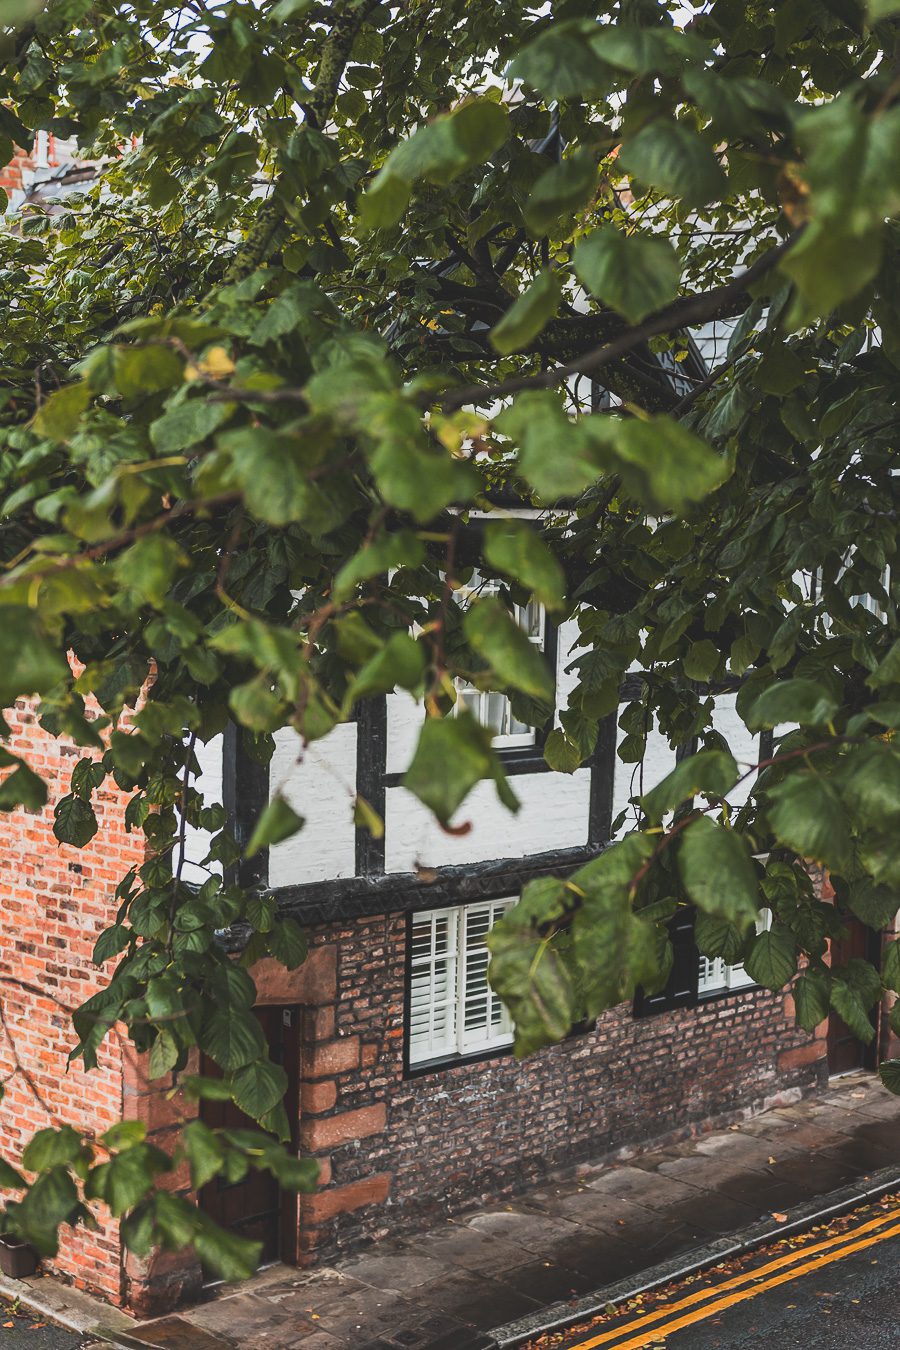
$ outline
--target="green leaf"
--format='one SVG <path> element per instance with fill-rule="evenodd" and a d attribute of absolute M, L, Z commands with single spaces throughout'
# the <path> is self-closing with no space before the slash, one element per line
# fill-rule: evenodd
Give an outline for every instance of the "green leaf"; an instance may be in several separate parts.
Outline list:
<path fill-rule="evenodd" d="M 595 153 L 585 147 L 580 147 L 542 174 L 533 187 L 524 209 L 525 222 L 533 236 L 550 234 L 561 218 L 586 205 L 593 197 L 597 189 L 598 171 Z"/>
<path fill-rule="evenodd" d="M 875 1030 L 870 1019 L 867 1005 L 859 989 L 834 972 L 830 990 L 830 1002 L 832 1006 L 853 1034 L 865 1044 L 870 1044 L 875 1037 Z"/>
<path fill-rule="evenodd" d="M 777 923 L 770 930 L 759 933 L 745 962 L 745 969 L 755 982 L 774 992 L 781 990 L 796 973 L 796 941 L 789 929 Z"/>
<path fill-rule="evenodd" d="M 113 348 L 115 385 L 122 397 L 128 399 L 138 399 L 154 393 L 161 392 L 182 383 L 184 376 L 184 359 L 171 348 L 162 346 L 118 346 Z"/>
<path fill-rule="evenodd" d="M 874 826 L 881 829 L 896 829 L 900 819 L 900 756 L 893 744 L 877 740 L 861 746 L 853 747 L 844 759 L 836 776 L 838 791 L 859 830 Z"/>
<path fill-rule="evenodd" d="M 220 1227 L 200 1211 L 195 1211 L 197 1227 L 187 1241 L 191 1241 L 202 1263 L 224 1281 L 233 1281 L 249 1279 L 257 1272 L 262 1248 L 262 1243 L 245 1238 Z"/>
<path fill-rule="evenodd" d="M 69 440 L 78 428 L 82 415 L 90 403 L 92 395 L 90 385 L 84 381 L 64 387 L 53 394 L 43 403 L 32 424 L 34 431 L 38 434 L 52 440 L 61 442 Z"/>
<path fill-rule="evenodd" d="M 506 355 L 526 348 L 540 333 L 550 319 L 554 317 L 558 309 L 562 293 L 562 278 L 559 272 L 548 268 L 539 272 L 529 288 L 517 298 L 490 333 L 491 346 L 501 355 Z"/>
<path fill-rule="evenodd" d="M 561 610 L 565 603 L 565 575 L 561 565 L 544 542 L 539 533 L 528 521 L 513 518 L 493 520 L 486 525 L 484 539 L 484 555 L 489 564 L 519 583 L 551 612 Z"/>
<path fill-rule="evenodd" d="M 739 777 L 738 765 L 730 752 L 711 749 L 698 752 L 681 760 L 674 769 L 641 799 L 642 808 L 650 824 L 659 824 L 668 813 L 700 792 L 716 797 L 725 797 Z"/>
<path fill-rule="evenodd" d="M 494 926 L 486 939 L 491 955 L 488 973 L 490 983 L 510 1010 L 515 1023 L 515 1054 L 522 1056 L 563 1038 L 571 1028 L 574 1017 L 574 993 L 571 979 L 562 959 L 549 940 L 542 938 L 528 925 L 520 925 L 513 910 Z"/>
<path fill-rule="evenodd" d="M 168 597 L 177 572 L 189 566 L 189 559 L 180 546 L 171 538 L 156 531 L 138 540 L 120 555 L 115 564 L 116 576 L 124 589 L 139 601 L 145 601 L 160 608 Z"/>
<path fill-rule="evenodd" d="M 516 398 L 513 404 L 496 418 L 495 426 L 519 445 L 519 466 L 523 475 L 543 499 L 552 503 L 565 496 L 578 493 L 597 479 L 600 471 L 592 444 L 583 433 L 582 424 L 572 423 L 565 414 L 558 394 L 542 391 L 527 391 Z"/>
<path fill-rule="evenodd" d="M 606 87 L 609 73 L 608 68 L 599 58 L 585 39 L 585 27 L 579 23 L 556 23 L 548 28 L 518 53 L 510 68 L 510 75 L 527 83 L 550 99 L 566 98 L 572 95 L 588 93 Z"/>
<path fill-rule="evenodd" d="M 892 645 L 873 673 L 869 675 L 866 682 L 871 686 L 876 688 L 900 684 L 900 638 L 892 644 Z"/>
<path fill-rule="evenodd" d="M 680 284 L 681 266 L 675 251 L 665 239 L 635 233 L 627 234 L 611 225 L 593 231 L 579 242 L 574 252 L 573 265 L 578 277 L 591 294 L 623 315 L 632 323 L 637 323 L 675 298 Z"/>
<path fill-rule="evenodd" d="M 263 1055 L 266 1050 L 265 1038 L 257 1018 L 246 1008 L 223 1004 L 219 1004 L 210 1011 L 202 1028 L 200 1039 L 201 1048 L 226 1072 L 231 1073 Z"/>
<path fill-rule="evenodd" d="M 874 24 L 892 17 L 900 12 L 900 0 L 868 0 L 867 7 L 870 23 Z"/>
<path fill-rule="evenodd" d="M 45 1128 L 37 1131 L 26 1145 L 22 1155 L 22 1164 L 25 1169 L 32 1172 L 45 1172 L 54 1166 L 71 1164 L 83 1155 L 84 1147 L 82 1137 L 73 1127 L 65 1125 L 58 1128 Z"/>
<path fill-rule="evenodd" d="M 0 706 L 9 707 L 18 698 L 48 693 L 71 673 L 61 651 L 45 636 L 40 627 L 37 614 L 24 606 L 10 605 L 3 607 L 0 628 Z"/>
<path fill-rule="evenodd" d="M 304 818 L 297 814 L 281 793 L 276 793 L 264 809 L 258 820 L 245 851 L 245 858 L 253 857 L 263 849 L 291 837 L 302 829 L 305 823 Z"/>
<path fill-rule="evenodd" d="M 466 611 L 463 623 L 465 635 L 470 644 L 488 663 L 504 687 L 514 689 L 539 700 L 552 700 L 555 692 L 555 682 L 542 653 L 528 638 L 500 600 L 495 597 L 486 597 L 472 602 Z"/>
<path fill-rule="evenodd" d="M 79 847 L 85 847 L 98 831 L 98 823 L 92 807 L 81 798 L 70 794 L 59 801 L 54 811 L 53 833 L 59 842 Z"/>
<path fill-rule="evenodd" d="M 58 1229 L 60 1225 L 73 1219 L 82 1207 L 73 1179 L 65 1168 L 57 1166 L 41 1174 L 26 1193 L 19 1204 L 16 1213 L 17 1228 L 22 1231 L 27 1240 L 44 1256 L 54 1256 L 58 1250 Z"/>
<path fill-rule="evenodd" d="M 876 931 L 880 931 L 887 927 L 896 915 L 898 908 L 898 900 L 896 892 L 892 887 L 878 884 L 869 877 L 842 886 L 840 892 L 842 902 L 863 922 Z"/>
<path fill-rule="evenodd" d="M 471 99 L 449 114 L 437 117 L 422 127 L 393 151 L 371 186 L 361 199 L 360 210 L 363 227 L 369 230 L 395 224 L 401 217 L 408 203 L 411 185 L 419 178 L 440 185 L 446 185 L 463 172 L 482 163 L 506 140 L 509 133 L 509 118 L 505 107 L 489 99 Z"/>
<path fill-rule="evenodd" d="M 581 426 L 596 447 L 597 458 L 601 466 L 620 475 L 626 490 L 651 508 L 683 514 L 692 506 L 701 502 L 732 475 L 733 465 L 682 424 L 667 416 L 624 418 L 597 415 L 584 419 Z"/>
<path fill-rule="evenodd" d="M 833 787 L 813 771 L 791 771 L 783 781 L 769 790 L 767 812 L 769 823 L 777 838 L 807 860 L 821 862 L 837 871 L 841 871 L 850 847 L 849 828 L 845 809 Z"/>
<path fill-rule="evenodd" d="M 679 870 L 686 892 L 698 908 L 708 913 L 746 927 L 758 916 L 760 905 L 759 889 L 747 847 L 743 839 L 733 831 L 713 822 L 708 816 L 701 816 L 687 827 L 683 834 L 678 855 Z"/>
<path fill-rule="evenodd" d="M 308 952 L 308 941 L 302 928 L 291 918 L 274 921 L 267 937 L 270 953 L 289 970 L 297 969 L 306 959 Z"/>
<path fill-rule="evenodd" d="M 896 1095 L 900 1096 L 900 1059 L 883 1060 L 879 1066 L 879 1075 L 883 1084 L 887 1090 Z"/>
<path fill-rule="evenodd" d="M 221 1172 L 227 1150 L 220 1139 L 206 1124 L 199 1120 L 192 1120 L 185 1125 L 181 1134 L 181 1141 L 189 1162 L 192 1187 L 196 1190 L 200 1189 Z"/>
<path fill-rule="evenodd" d="M 721 958 L 728 964 L 735 964 L 741 960 L 746 942 L 746 933 L 729 920 L 701 911 L 696 914 L 694 926 L 694 938 L 699 951 L 708 957 Z"/>
<path fill-rule="evenodd" d="M 289 1084 L 284 1068 L 265 1059 L 255 1059 L 236 1072 L 232 1079 L 233 1098 L 236 1105 L 248 1115 L 258 1121 L 282 1100 Z"/>
<path fill-rule="evenodd" d="M 92 957 L 93 963 L 99 966 L 120 953 L 128 946 L 131 939 L 130 931 L 123 925 L 117 924 L 102 931 L 95 944 Z"/>
<path fill-rule="evenodd" d="M 709 145 L 685 125 L 671 120 L 657 118 L 624 143 L 620 157 L 623 168 L 642 183 L 683 201 L 686 207 L 698 208 L 726 196 L 727 182 L 724 172 Z"/>
<path fill-rule="evenodd" d="M 884 988 L 900 994 L 900 941 L 895 939 L 885 946 L 882 962 L 881 980 Z"/>
<path fill-rule="evenodd" d="M 409 690 L 417 690 L 422 683 L 426 665 L 426 659 L 422 645 L 407 633 L 393 633 L 381 650 L 371 657 L 359 671 L 349 686 L 347 695 L 348 699 L 355 701 L 362 698 L 392 692 L 398 687 Z"/>
<path fill-rule="evenodd" d="M 0 1158 L 0 1187 L 7 1189 L 23 1189 L 27 1184 L 25 1180 L 15 1168 L 4 1158 Z"/>
<path fill-rule="evenodd" d="M 829 978 L 821 972 L 807 971 L 797 978 L 792 987 L 797 1023 L 808 1032 L 812 1032 L 827 1018 L 830 1004 L 829 993 Z"/>
<path fill-rule="evenodd" d="M 773 728 L 783 723 L 817 726 L 830 722 L 834 718 L 839 705 L 828 689 L 811 679 L 795 678 L 776 682 L 767 688 L 754 700 L 745 714 L 746 724 L 750 730 Z"/>
<path fill-rule="evenodd" d="M 230 418 L 235 405 L 222 402 L 212 403 L 193 398 L 167 410 L 162 416 L 150 425 L 149 434 L 154 448 L 162 455 L 171 455 L 189 448 L 205 440 Z"/>
<path fill-rule="evenodd" d="M 544 747 L 544 759 L 551 770 L 571 774 L 575 772 L 582 764 L 582 756 L 579 749 L 566 735 L 561 729 L 555 728 L 547 735 Z"/>
<path fill-rule="evenodd" d="M 349 597 L 358 585 L 375 577 L 387 574 L 394 568 L 416 568 L 421 564 L 425 555 L 424 545 L 412 531 L 401 530 L 381 534 L 347 561 L 335 577 L 333 592 L 335 601 L 340 602 Z"/>
<path fill-rule="evenodd" d="M 721 655 L 715 644 L 709 640 L 702 640 L 692 644 L 682 659 L 682 668 L 686 676 L 690 679 L 705 682 L 712 678 L 721 660 Z"/>
<path fill-rule="evenodd" d="M 369 454 L 369 461 L 380 491 L 389 504 L 423 522 L 431 520 L 450 504 L 467 501 L 478 490 L 479 480 L 469 465 L 453 458 L 449 454 L 429 448 L 424 440 L 421 422 L 417 411 L 399 398 L 392 397 L 371 398 L 368 403 L 368 434 L 377 442 Z"/>
<path fill-rule="evenodd" d="M 493 762 L 490 731 L 482 727 L 470 713 L 462 712 L 457 716 L 441 718 L 428 717 L 423 725 L 413 759 L 403 779 L 403 786 L 433 811 L 442 824 L 447 824 L 475 784 L 481 780 L 492 776 Z"/>
<path fill-rule="evenodd" d="M 685 90 L 712 118 L 718 129 L 728 136 L 744 139 L 754 126 L 784 128 L 789 120 L 789 105 L 777 85 L 759 78 L 726 76 L 712 70 L 695 67 L 685 71 L 682 80 Z"/>
<path fill-rule="evenodd" d="M 85 1187 L 86 1198 L 103 1200 L 113 1216 L 118 1218 L 139 1203 L 150 1190 L 156 1177 L 170 1168 L 170 1162 L 166 1155 L 151 1145 L 143 1143 L 132 1146 L 114 1156 L 111 1160 L 92 1169 Z"/>

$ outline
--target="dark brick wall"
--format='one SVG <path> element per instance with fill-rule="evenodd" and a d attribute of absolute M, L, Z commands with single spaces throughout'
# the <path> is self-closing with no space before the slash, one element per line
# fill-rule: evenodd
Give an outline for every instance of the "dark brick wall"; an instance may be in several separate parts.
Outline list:
<path fill-rule="evenodd" d="M 518 1063 L 510 1055 L 459 1065 L 412 1078 L 403 1078 L 405 917 L 397 914 L 319 930 L 312 940 L 336 948 L 338 958 L 334 1022 L 326 1013 L 327 1044 L 311 1029 L 305 1072 L 334 1085 L 335 1093 L 307 1094 L 303 1133 L 305 1146 L 327 1162 L 327 1186 L 301 1208 L 301 1249 L 307 1262 L 320 1261 L 387 1232 L 414 1230 L 439 1217 L 509 1193 L 571 1163 L 668 1136 L 699 1130 L 711 1120 L 756 1107 L 790 1089 L 810 1090 L 826 1075 L 823 1035 L 810 1036 L 794 1026 L 790 999 L 760 990 L 745 991 L 698 1006 L 636 1021 L 628 1004 L 603 1016 L 594 1030 Z"/>

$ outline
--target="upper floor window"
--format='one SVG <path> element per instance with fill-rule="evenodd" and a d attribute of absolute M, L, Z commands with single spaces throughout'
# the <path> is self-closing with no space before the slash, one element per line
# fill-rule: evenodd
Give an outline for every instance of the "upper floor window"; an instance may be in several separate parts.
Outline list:
<path fill-rule="evenodd" d="M 495 745 L 498 749 L 526 747 L 535 745 L 537 737 L 536 729 L 514 717 L 510 697 L 497 691 L 481 690 L 459 677 L 455 682 L 457 693 L 456 711 L 464 708 L 469 710 L 481 724 L 492 731 Z M 546 614 L 543 605 L 532 599 L 526 605 L 513 605 L 513 614 L 519 626 L 533 644 L 543 653 L 546 646 Z M 481 579 L 476 572 L 464 593 L 466 598 L 477 593 L 480 597 L 499 594 L 500 582 Z"/>
<path fill-rule="evenodd" d="M 460 1057 L 512 1044 L 513 1027 L 510 1015 L 487 981 L 489 954 L 485 939 L 493 926 L 516 901 L 510 897 L 458 907 L 429 911 L 414 915 L 410 921 L 410 959 L 408 1001 L 408 1060 L 411 1067 L 430 1061 Z"/>

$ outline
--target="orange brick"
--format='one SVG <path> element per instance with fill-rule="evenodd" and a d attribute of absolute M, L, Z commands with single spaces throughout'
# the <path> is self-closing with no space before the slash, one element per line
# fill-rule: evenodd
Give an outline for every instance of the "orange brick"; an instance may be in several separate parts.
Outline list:
<path fill-rule="evenodd" d="M 308 1054 L 305 1066 L 305 1073 L 308 1078 L 319 1078 L 331 1076 L 358 1068 L 360 1061 L 360 1040 L 358 1036 L 348 1036 L 337 1040 L 316 1045 Z"/>
<path fill-rule="evenodd" d="M 342 1186 L 322 1190 L 301 1200 L 301 1237 L 304 1223 L 314 1224 L 326 1222 L 339 1214 L 351 1212 L 371 1204 L 382 1203 L 388 1198 L 392 1179 L 391 1174 L 383 1173 Z"/>
<path fill-rule="evenodd" d="M 386 1126 L 386 1106 L 382 1103 L 343 1113 L 331 1116 L 302 1121 L 300 1133 L 302 1147 L 312 1152 L 333 1148 L 348 1142 L 381 1133 Z"/>
<path fill-rule="evenodd" d="M 336 1084 L 328 1079 L 320 1082 L 302 1083 L 300 1091 L 301 1114 L 316 1114 L 332 1109 L 336 1103 L 338 1094 Z"/>

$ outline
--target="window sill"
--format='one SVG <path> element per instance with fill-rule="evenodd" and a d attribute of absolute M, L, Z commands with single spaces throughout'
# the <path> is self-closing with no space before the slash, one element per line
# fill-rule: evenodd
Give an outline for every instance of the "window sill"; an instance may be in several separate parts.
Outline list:
<path fill-rule="evenodd" d="M 502 1057 L 511 1057 L 513 1041 L 511 1040 L 505 1044 L 477 1049 L 464 1053 L 453 1054 L 411 1064 L 407 1062 L 404 1067 L 404 1079 L 411 1079 L 441 1072 L 459 1066 L 467 1066 L 489 1061 Z"/>

